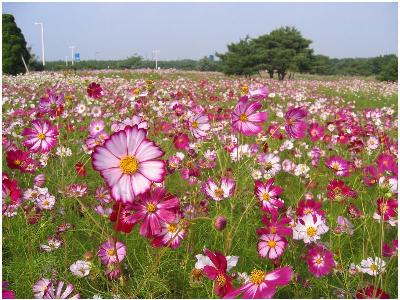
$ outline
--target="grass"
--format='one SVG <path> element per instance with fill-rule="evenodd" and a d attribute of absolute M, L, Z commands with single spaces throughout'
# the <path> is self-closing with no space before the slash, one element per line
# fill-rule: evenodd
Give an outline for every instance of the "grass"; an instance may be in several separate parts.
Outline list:
<path fill-rule="evenodd" d="M 154 249 L 148 241 L 139 235 L 137 225 L 130 234 L 115 233 L 108 220 L 97 215 L 92 208 L 96 202 L 93 195 L 95 189 L 104 183 L 99 174 L 91 168 L 90 155 L 81 153 L 81 147 L 88 132 L 77 130 L 73 132 L 63 131 L 58 144 L 71 148 L 73 156 L 60 159 L 51 154 L 48 166 L 42 170 L 48 179 L 46 185 L 57 200 L 55 209 L 44 214 L 35 226 L 28 223 L 21 208 L 17 216 L 11 218 L 3 217 L 3 281 L 8 281 L 18 298 L 32 298 L 32 285 L 41 277 L 54 277 L 73 283 L 82 298 L 90 298 L 96 294 L 108 299 L 118 295 L 124 298 L 215 298 L 212 282 L 205 278 L 197 282 L 191 274 L 196 261 L 195 255 L 201 253 L 204 247 L 230 255 L 240 256 L 235 272 L 249 272 L 254 268 L 269 270 L 276 268 L 272 262 L 258 257 L 256 229 L 262 227 L 261 210 L 257 207 L 253 189 L 251 170 L 258 165 L 253 157 L 234 164 L 223 149 L 224 143 L 216 137 L 200 146 L 199 157 L 207 149 L 213 148 L 217 151 L 219 160 L 215 168 L 202 172 L 201 179 L 221 177 L 228 168 L 232 169 L 236 184 L 236 192 L 232 198 L 219 203 L 210 201 L 208 219 L 197 219 L 191 224 L 188 235 L 178 250 L 164 248 Z M 387 271 L 376 278 L 361 274 L 351 276 L 347 271 L 351 262 L 358 264 L 369 256 L 381 256 L 382 240 L 387 242 L 397 238 L 395 229 L 377 223 L 372 217 L 376 207 L 376 199 L 383 193 L 377 187 L 367 188 L 362 181 L 362 174 L 357 172 L 345 179 L 346 183 L 357 191 L 358 197 L 354 202 L 363 212 L 364 218 L 352 220 L 356 231 L 353 236 L 332 234 L 338 215 L 346 215 L 346 206 L 339 203 L 324 202 L 323 208 L 327 213 L 327 222 L 331 230 L 321 238 L 333 253 L 338 264 L 337 270 L 322 278 L 315 278 L 308 272 L 304 256 L 306 248 L 303 242 L 295 242 L 291 239 L 279 265 L 292 265 L 299 279 L 278 290 L 276 298 L 336 298 L 338 289 L 348 298 L 352 298 L 356 290 L 370 283 L 375 283 L 396 299 L 398 278 L 397 257 L 387 260 Z M 329 181 L 334 177 L 321 162 L 317 168 L 311 168 L 310 178 L 318 183 L 316 187 L 309 187 L 308 180 L 281 172 L 274 181 L 284 189 L 282 196 L 286 205 L 295 208 L 306 192 L 324 195 Z M 330 99 L 339 98 L 342 106 L 353 105 L 359 114 L 363 108 L 397 107 L 397 94 L 386 96 L 368 91 L 354 92 L 341 90 L 320 85 L 312 101 L 322 96 Z M 104 268 L 96 257 L 97 248 L 113 234 L 127 246 L 127 256 L 122 263 L 123 275 L 120 279 L 112 281 L 104 277 Z M 184 75 L 187 82 L 196 82 L 204 76 L 190 73 L 165 74 L 116 72 L 96 75 L 100 79 L 121 77 L 129 85 L 139 79 L 152 79 L 157 83 L 167 78 L 173 82 Z M 166 188 L 181 199 L 182 204 L 196 203 L 205 198 L 197 186 L 190 186 L 177 172 L 167 177 Z M 74 228 L 62 234 L 63 247 L 50 253 L 39 252 L 39 245 L 55 232 L 60 223 L 72 223 Z M 94 255 L 92 271 L 88 277 L 80 279 L 73 276 L 69 270 L 69 266 L 89 251 Z M 89 193 L 81 199 L 61 195 L 57 192 L 72 183 L 88 184 Z M 13 175 L 24 189 L 32 187 L 33 177 L 10 170 L 6 165 L 3 150 L 3 171 Z M 299 142 L 295 144 L 303 153 L 299 159 L 287 150 L 280 154 L 281 162 L 288 157 L 298 163 L 311 164 L 307 151 Z M 165 150 L 166 158 L 175 153 L 171 140 L 162 135 L 151 136 Z M 304 143 L 320 146 L 329 155 L 338 154 L 350 159 L 346 146 L 338 146 L 332 152 L 321 142 L 314 144 L 307 138 Z M 277 97 L 269 102 L 264 102 L 263 109 L 271 112 L 269 121 L 280 120 L 269 108 L 287 104 L 287 100 Z M 224 214 L 228 220 L 227 228 L 220 233 L 213 228 L 213 217 Z M 72 110 L 74 105 L 84 100 L 85 85 L 72 84 L 77 90 L 74 94 L 76 98 L 67 109 Z M 83 178 L 75 175 L 74 167 L 77 161 L 86 162 L 87 176 Z M 361 157 L 365 165 L 370 164 L 383 149 L 378 149 L 371 156 L 364 152 Z M 268 140 L 270 149 L 278 149 L 282 142 L 276 140 Z M 39 95 L 50 85 L 51 79 L 40 85 Z M 255 138 L 244 137 L 241 143 L 255 143 Z M 91 118 L 85 117 L 79 125 L 87 127 Z M 3 105 L 3 113 L 16 103 L 11 102 Z M 228 103 L 216 103 L 222 106 L 233 106 L 237 98 Z M 209 80 L 218 85 L 220 77 L 216 75 Z M 15 87 L 18 91 L 14 99 L 23 92 L 22 87 Z M 154 114 L 149 116 L 152 124 L 157 122 Z M 65 125 L 73 119 L 68 118 L 60 121 Z M 389 134 L 395 138 L 396 133 L 394 128 Z M 29 124 L 27 117 L 23 123 Z M 32 102 L 37 103 L 38 97 Z"/>

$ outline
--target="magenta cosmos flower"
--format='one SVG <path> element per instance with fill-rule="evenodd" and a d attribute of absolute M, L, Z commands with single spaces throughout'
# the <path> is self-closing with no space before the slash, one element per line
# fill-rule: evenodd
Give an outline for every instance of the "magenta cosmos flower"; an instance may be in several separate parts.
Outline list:
<path fill-rule="evenodd" d="M 292 268 L 288 266 L 281 268 L 275 270 L 270 273 L 266 273 L 265 271 L 255 269 L 251 272 L 248 280 L 240 287 L 232 292 L 228 293 L 224 298 L 234 298 L 243 293 L 242 298 L 248 299 L 263 298 L 272 298 L 276 292 L 276 287 L 286 285 L 290 282 L 292 274 Z"/>
<path fill-rule="evenodd" d="M 339 156 L 332 156 L 328 158 L 327 158 L 325 163 L 327 167 L 333 170 L 337 176 L 347 176 L 349 175 L 350 167 L 350 163 L 344 159 Z"/>
<path fill-rule="evenodd" d="M 87 90 L 88 96 L 94 99 L 98 99 L 99 98 L 103 95 L 103 91 L 100 85 L 94 82 L 92 82 L 87 88 Z"/>
<path fill-rule="evenodd" d="M 255 187 L 254 192 L 258 198 L 261 202 L 262 207 L 261 207 L 263 211 L 270 212 L 276 211 L 285 204 L 283 202 L 279 197 L 283 190 L 280 186 L 273 186 L 274 178 L 270 178 L 264 185 L 261 181 L 255 181 Z"/>
<path fill-rule="evenodd" d="M 335 265 L 332 252 L 331 252 L 322 245 L 316 245 L 309 249 L 307 256 L 308 271 L 312 273 L 315 277 L 321 277 L 327 275 Z"/>
<path fill-rule="evenodd" d="M 222 297 L 229 293 L 233 291 L 233 288 L 230 277 L 227 274 L 227 269 L 228 265 L 226 257 L 217 251 L 212 252 L 208 249 L 204 249 L 204 254 L 209 258 L 213 265 L 208 265 L 204 266 L 203 272 L 206 277 L 214 281 L 214 288 L 216 295 Z"/>
<path fill-rule="evenodd" d="M 117 242 L 114 238 L 110 238 L 109 240 L 104 243 L 100 246 L 98 251 L 98 255 L 104 265 L 107 265 L 113 263 L 117 263 L 121 262 L 124 258 L 126 254 L 126 246 L 122 243 L 118 241 Z"/>
<path fill-rule="evenodd" d="M 97 146 L 92 154 L 92 164 L 94 169 L 98 171 L 105 180 L 111 191 L 111 195 L 116 201 L 133 202 L 135 196 L 144 193 L 149 190 L 152 182 L 162 182 L 166 174 L 165 165 L 164 161 L 157 159 L 165 154 L 156 144 L 146 138 L 147 131 L 136 126 L 132 127 L 128 126 L 125 129 L 111 135 L 109 139 L 105 141 L 104 145 Z"/>
<path fill-rule="evenodd" d="M 55 146 L 57 141 L 58 131 L 55 127 L 52 127 L 50 121 L 45 121 L 34 120 L 32 123 L 33 128 L 25 128 L 21 134 L 27 138 L 24 140 L 23 145 L 27 147 L 30 151 L 34 152 L 38 152 L 47 153 Z"/>
<path fill-rule="evenodd" d="M 141 196 L 140 202 L 132 204 L 132 208 L 137 212 L 128 217 L 127 221 L 134 223 L 142 222 L 140 229 L 140 234 L 146 237 L 154 236 L 161 233 L 161 222 L 171 223 L 175 221 L 176 213 L 179 208 L 179 199 L 171 194 L 168 194 L 164 188 L 157 187 L 152 191 L 150 191 Z"/>
<path fill-rule="evenodd" d="M 204 137 L 206 136 L 211 127 L 209 123 L 209 119 L 207 115 L 200 114 L 196 114 L 198 115 L 192 116 L 189 120 L 189 124 L 191 133 L 193 134 L 195 138 L 199 138 Z"/>
<path fill-rule="evenodd" d="M 299 108 L 292 108 L 287 111 L 285 115 L 285 117 L 286 123 L 285 128 L 287 132 L 290 137 L 299 139 L 304 137 L 306 133 L 307 125 L 307 124 L 304 120 L 304 119 L 307 115 L 307 111 L 303 108 L 301 107 L 297 107 Z"/>
<path fill-rule="evenodd" d="M 308 131 L 308 132 L 310 136 L 311 141 L 314 142 L 320 140 L 324 135 L 324 127 L 321 126 L 317 123 L 312 123 L 309 128 Z"/>
<path fill-rule="evenodd" d="M 232 125 L 234 129 L 246 135 L 255 135 L 262 131 L 262 123 L 266 121 L 268 115 L 267 112 L 256 112 L 262 107 L 261 103 L 257 101 L 249 102 L 245 99 L 239 101 L 233 111 L 231 115 L 232 121 Z"/>

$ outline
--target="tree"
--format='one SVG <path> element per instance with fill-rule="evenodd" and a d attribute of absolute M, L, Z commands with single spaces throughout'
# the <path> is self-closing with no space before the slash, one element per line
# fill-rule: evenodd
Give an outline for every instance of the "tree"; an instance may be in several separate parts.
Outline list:
<path fill-rule="evenodd" d="M 290 69 L 293 72 L 303 72 L 309 70 L 313 50 L 309 48 L 312 40 L 305 39 L 297 29 L 293 27 L 281 27 L 266 35 L 263 35 L 253 40 L 256 49 L 258 65 L 256 68 L 259 70 L 266 69 L 272 79 L 275 70 L 278 74 L 278 79 L 283 80 Z"/>
<path fill-rule="evenodd" d="M 27 48 L 27 44 L 23 34 L 20 29 L 17 25 L 13 16 L 9 14 L 2 14 L 2 32 L 3 36 L 2 43 L 3 41 L 2 50 L 2 57 L 3 63 L 2 67 L 3 73 L 11 74 L 14 75 L 25 72 L 25 68 L 21 56 L 22 56 L 27 64 L 30 60 L 31 56 Z"/>
<path fill-rule="evenodd" d="M 197 69 L 201 71 L 218 71 L 218 62 L 210 59 L 209 57 L 205 56 L 197 62 Z"/>
<path fill-rule="evenodd" d="M 238 43 L 232 43 L 227 46 L 228 52 L 224 54 L 216 53 L 216 56 L 220 58 L 221 62 L 221 69 L 225 74 L 230 75 L 244 75 L 248 76 L 257 73 L 258 71 L 256 67 L 257 63 L 257 58 L 254 45 L 251 39 L 247 36 L 245 39 L 241 39 Z"/>
<path fill-rule="evenodd" d="M 378 77 L 379 80 L 386 81 L 397 81 L 398 79 L 398 60 L 397 56 L 393 56 L 387 63 L 383 65 L 380 73 Z"/>

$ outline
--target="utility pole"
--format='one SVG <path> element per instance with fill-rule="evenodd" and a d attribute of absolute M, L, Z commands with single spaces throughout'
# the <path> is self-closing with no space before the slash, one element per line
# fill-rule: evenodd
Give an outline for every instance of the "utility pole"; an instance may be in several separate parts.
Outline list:
<path fill-rule="evenodd" d="M 38 25 L 42 26 L 41 27 L 41 37 L 42 53 L 42 63 L 44 67 L 45 65 L 45 58 L 44 41 L 44 35 L 43 22 L 36 22 L 33 24 Z"/>
<path fill-rule="evenodd" d="M 74 52 L 75 46 L 69 46 L 69 47 L 71 50 L 71 62 L 73 66 L 74 64 Z"/>
<path fill-rule="evenodd" d="M 158 69 L 158 53 L 161 51 L 157 50 L 153 50 L 153 54 L 155 55 L 156 69 L 157 71 Z"/>
<path fill-rule="evenodd" d="M 68 56 L 66 56 L 65 59 L 66 66 L 68 66 Z"/>

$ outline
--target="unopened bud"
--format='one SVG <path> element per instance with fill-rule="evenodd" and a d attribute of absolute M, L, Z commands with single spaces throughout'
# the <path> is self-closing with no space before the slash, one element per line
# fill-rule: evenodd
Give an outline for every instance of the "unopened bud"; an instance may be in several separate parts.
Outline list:
<path fill-rule="evenodd" d="M 214 221 L 214 226 L 216 230 L 220 231 L 224 230 L 227 224 L 227 221 L 225 217 L 223 216 L 217 216 L 215 220 Z"/>

